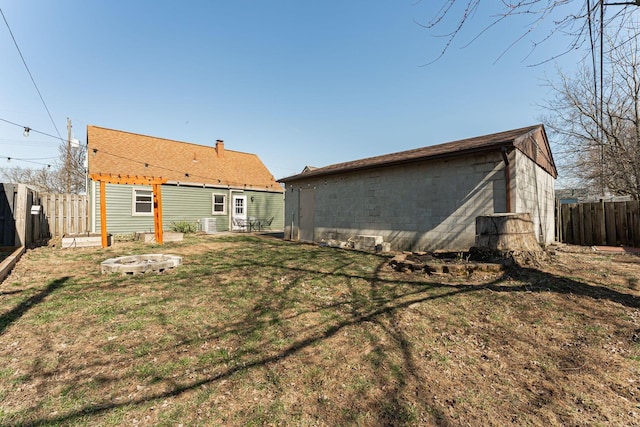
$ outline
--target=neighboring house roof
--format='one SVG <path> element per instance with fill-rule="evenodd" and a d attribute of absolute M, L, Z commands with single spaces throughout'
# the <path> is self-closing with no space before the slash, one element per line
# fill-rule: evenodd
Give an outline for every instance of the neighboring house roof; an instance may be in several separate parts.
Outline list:
<path fill-rule="evenodd" d="M 335 174 L 403 164 L 413 162 L 453 157 L 483 152 L 499 150 L 503 147 L 507 148 L 516 147 L 556 179 L 557 172 L 543 124 L 533 126 L 477 137 L 436 145 L 337 164 L 305 171 L 296 175 L 280 179 L 279 182 L 286 182 Z"/>
<path fill-rule="evenodd" d="M 217 141 L 216 147 L 200 145 L 92 126 L 87 126 L 88 152 L 88 166 L 90 174 L 102 174 L 165 177 L 169 182 L 228 186 L 238 188 L 248 188 L 282 192 L 282 188 L 256 154 L 226 150 L 222 141 Z"/>
<path fill-rule="evenodd" d="M 581 200 L 593 198 L 597 199 L 595 192 L 590 189 L 586 188 L 575 188 L 571 189 L 556 189 L 555 194 L 556 198 L 561 199 L 572 199 Z"/>
<path fill-rule="evenodd" d="M 630 201 L 634 199 L 630 196 L 626 195 L 618 196 L 610 194 L 608 190 L 604 196 L 598 188 L 570 188 L 566 189 L 555 189 L 555 197 L 564 203 L 584 203 L 604 201 L 608 202 L 615 201 Z"/>

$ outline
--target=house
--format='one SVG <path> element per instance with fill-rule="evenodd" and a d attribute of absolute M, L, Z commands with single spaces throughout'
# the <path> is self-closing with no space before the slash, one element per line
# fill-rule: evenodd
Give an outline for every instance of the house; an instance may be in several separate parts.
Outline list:
<path fill-rule="evenodd" d="M 257 218 L 261 220 L 272 220 L 270 229 L 283 230 L 283 189 L 256 155 L 226 149 L 223 141 L 217 140 L 215 147 L 200 145 L 92 126 L 87 126 L 87 144 L 91 232 L 100 233 L 101 229 L 99 186 L 96 177 L 113 177 L 132 184 L 105 184 L 107 231 L 114 234 L 154 230 L 153 188 L 144 181 L 160 183 L 162 230 L 169 230 L 173 222 L 186 221 L 199 224 L 207 232 L 238 230 L 239 219 Z"/>
<path fill-rule="evenodd" d="M 582 202 L 589 200 L 597 200 L 597 197 L 593 194 L 597 191 L 591 191 L 587 188 L 580 188 L 578 189 L 556 189 L 555 192 L 556 198 L 559 200 L 560 204 L 566 204 Z"/>
<path fill-rule="evenodd" d="M 554 184 L 557 173 L 543 124 L 519 129 L 312 169 L 278 180 L 286 185 L 285 202 L 285 238 L 304 241 L 319 241 L 332 239 L 344 241 L 360 236 L 379 236 L 395 250 L 467 250 L 475 243 L 475 217 L 497 213 L 530 213 L 538 240 L 542 245 L 554 241 Z"/>
<path fill-rule="evenodd" d="M 603 196 L 602 188 L 586 187 L 581 188 L 576 188 L 556 189 L 555 194 L 560 204 L 588 203 L 595 202 L 620 202 L 633 201 L 632 197 L 627 195 L 619 196 L 613 195 L 607 190 Z"/>

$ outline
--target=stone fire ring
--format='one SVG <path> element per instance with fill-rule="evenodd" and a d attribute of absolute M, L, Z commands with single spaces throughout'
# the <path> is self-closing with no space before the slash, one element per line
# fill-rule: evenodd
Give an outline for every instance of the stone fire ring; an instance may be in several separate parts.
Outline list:
<path fill-rule="evenodd" d="M 161 273 L 168 269 L 174 268 L 178 266 L 182 263 L 182 257 L 173 255 L 157 254 L 144 254 L 142 255 L 135 255 L 118 257 L 105 260 L 101 264 L 101 270 L 102 274 L 111 273 L 134 274 L 139 274 L 149 272 Z"/>

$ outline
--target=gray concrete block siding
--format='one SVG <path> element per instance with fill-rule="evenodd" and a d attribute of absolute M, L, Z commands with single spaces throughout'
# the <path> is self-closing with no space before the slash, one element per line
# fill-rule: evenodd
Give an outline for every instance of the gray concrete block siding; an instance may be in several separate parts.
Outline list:
<path fill-rule="evenodd" d="M 516 199 L 515 208 L 516 212 L 529 212 L 534 225 L 534 230 L 539 242 L 545 245 L 552 243 L 555 238 L 555 205 L 554 178 L 543 170 L 534 162 L 522 153 L 516 150 L 515 169 L 515 195 Z"/>
<path fill-rule="evenodd" d="M 350 240 L 359 235 L 380 236 L 395 250 L 467 250 L 475 243 L 475 217 L 500 213 L 529 213 L 533 221 L 536 235 L 541 244 L 550 244 L 554 238 L 554 181 L 557 173 L 543 125 L 534 126 L 478 137 L 316 168 L 281 180 L 285 185 L 285 237 L 294 240 Z"/>
<path fill-rule="evenodd" d="M 475 216 L 506 211 L 506 202 L 503 163 L 500 153 L 493 153 L 446 160 L 422 162 L 382 168 L 366 172 L 354 172 L 298 182 L 287 186 L 285 198 L 285 237 L 296 239 L 298 196 L 299 188 L 313 188 L 315 192 L 315 225 L 314 240 L 331 239 L 346 240 L 356 235 L 379 235 L 396 250 L 433 250 L 438 249 L 467 250 L 475 241 Z"/>

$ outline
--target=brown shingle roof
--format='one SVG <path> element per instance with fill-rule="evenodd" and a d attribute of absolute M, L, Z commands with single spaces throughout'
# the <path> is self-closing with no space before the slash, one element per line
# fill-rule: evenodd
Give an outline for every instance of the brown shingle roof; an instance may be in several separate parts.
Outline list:
<path fill-rule="evenodd" d="M 303 173 L 280 179 L 281 183 L 314 177 L 395 165 L 419 161 L 443 158 L 471 154 L 485 151 L 489 151 L 511 146 L 516 147 L 529 157 L 555 178 L 557 173 L 543 125 L 539 124 L 533 126 L 482 136 L 435 145 L 389 154 L 336 164 L 311 170 L 307 170 Z"/>
<path fill-rule="evenodd" d="M 171 182 L 207 184 L 259 189 L 282 192 L 281 187 L 257 155 L 227 150 L 220 143 L 221 155 L 212 147 L 183 142 L 92 126 L 87 126 L 89 174 L 131 175 L 162 177 Z"/>

